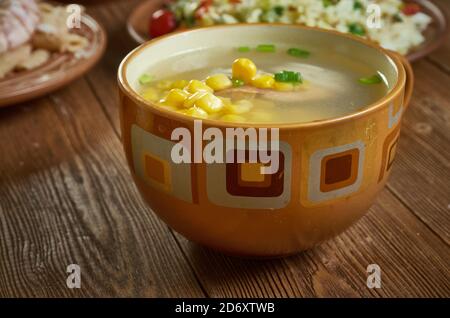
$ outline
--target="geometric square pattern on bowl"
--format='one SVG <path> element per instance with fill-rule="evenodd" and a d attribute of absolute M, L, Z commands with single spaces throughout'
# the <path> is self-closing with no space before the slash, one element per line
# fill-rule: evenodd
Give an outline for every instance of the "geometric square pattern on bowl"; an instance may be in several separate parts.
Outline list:
<path fill-rule="evenodd" d="M 234 196 L 261 197 L 278 197 L 283 193 L 284 179 L 284 155 L 279 152 L 279 168 L 277 172 L 273 174 L 261 174 L 261 168 L 265 165 L 259 162 L 253 163 L 226 163 L 226 185 L 228 193 Z M 250 151 L 245 150 L 247 159 Z"/>
<path fill-rule="evenodd" d="M 386 138 L 383 144 L 381 165 L 378 182 L 382 181 L 386 174 L 391 168 L 394 161 L 400 134 L 400 125 L 398 125 Z"/>
<path fill-rule="evenodd" d="M 320 188 L 321 192 L 329 192 L 338 189 L 344 188 L 353 184 L 354 184 L 357 178 L 359 158 L 359 149 L 355 148 L 346 151 L 333 154 L 323 157 L 321 163 L 321 175 Z"/>
<path fill-rule="evenodd" d="M 209 201 L 219 206 L 250 209 L 279 209 L 284 207 L 290 202 L 291 192 L 291 184 L 292 154 L 290 145 L 281 141 L 279 143 L 279 167 L 278 171 L 272 174 L 260 174 L 260 168 L 264 165 L 260 162 L 252 163 L 215 163 L 206 165 L 206 190 Z M 236 157 L 238 152 L 244 152 L 247 158 L 252 150 L 242 149 L 231 149 L 227 154 L 227 158 L 234 155 Z"/>
<path fill-rule="evenodd" d="M 389 104 L 388 111 L 388 127 L 389 129 L 393 128 L 396 124 L 398 124 L 402 115 L 403 111 L 403 103 L 402 105 L 403 97 L 402 99 L 398 99 L 394 100 Z"/>
<path fill-rule="evenodd" d="M 309 157 L 308 197 L 309 201 L 317 203 L 337 198 L 346 196 L 357 191 L 360 187 L 363 179 L 363 173 L 365 146 L 362 140 L 349 144 L 333 147 L 317 150 Z"/>
<path fill-rule="evenodd" d="M 158 157 L 146 152 L 143 153 L 144 167 L 144 172 L 146 176 L 146 181 L 153 184 L 154 186 L 162 189 L 168 192 L 171 190 L 171 168 L 168 162 L 159 158 Z"/>
<path fill-rule="evenodd" d="M 155 135 L 134 124 L 131 129 L 131 140 L 133 167 L 135 172 L 138 177 L 152 187 L 170 194 L 177 198 L 188 202 L 192 202 L 192 188 L 191 165 L 186 163 L 175 164 L 171 158 L 171 152 L 175 143 L 171 141 Z"/>

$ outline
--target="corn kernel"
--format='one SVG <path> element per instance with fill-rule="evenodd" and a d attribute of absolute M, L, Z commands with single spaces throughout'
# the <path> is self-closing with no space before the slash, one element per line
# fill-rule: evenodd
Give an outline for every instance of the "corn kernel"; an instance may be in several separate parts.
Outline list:
<path fill-rule="evenodd" d="M 188 92 L 193 94 L 197 92 L 213 92 L 213 89 L 207 85 L 203 82 L 198 80 L 191 80 L 185 88 Z"/>
<path fill-rule="evenodd" d="M 164 99 L 161 101 L 165 103 L 165 104 L 170 105 L 177 107 L 181 107 L 186 99 L 189 97 L 189 94 L 183 90 L 175 88 L 176 89 L 171 89 Z"/>
<path fill-rule="evenodd" d="M 256 76 L 252 81 L 252 85 L 258 88 L 264 88 L 262 89 L 268 88 L 272 88 L 275 82 L 274 77 L 271 75 L 258 75 L 260 76 Z"/>
<path fill-rule="evenodd" d="M 185 108 L 191 108 L 199 98 L 203 97 L 207 92 L 197 92 L 191 95 L 184 101 L 183 106 Z"/>
<path fill-rule="evenodd" d="M 177 80 L 172 83 L 171 88 L 175 88 L 182 89 L 187 85 L 188 85 L 188 81 L 186 80 Z"/>
<path fill-rule="evenodd" d="M 149 87 L 144 90 L 141 95 L 145 100 L 154 102 L 158 100 L 159 98 L 159 92 L 156 88 L 152 87 Z"/>
<path fill-rule="evenodd" d="M 241 114 L 245 113 L 249 111 L 253 108 L 253 103 L 248 100 L 240 100 L 233 103 L 227 103 L 225 104 L 225 108 L 228 113 L 235 114 Z"/>
<path fill-rule="evenodd" d="M 221 99 L 211 93 L 205 93 L 205 94 L 196 100 L 194 105 L 204 110 L 208 113 L 216 113 L 220 111 L 223 107 L 224 105 Z"/>
<path fill-rule="evenodd" d="M 249 59 L 245 58 L 238 58 L 233 62 L 232 67 L 232 74 L 233 78 L 242 80 L 247 83 L 250 83 L 253 78 L 256 75 L 257 71 L 256 65 Z"/>
<path fill-rule="evenodd" d="M 232 82 L 228 76 L 224 74 L 218 74 L 207 77 L 206 82 L 206 84 L 214 90 L 216 90 L 214 91 L 226 89 L 232 87 Z"/>
<path fill-rule="evenodd" d="M 180 111 L 180 112 L 189 116 L 206 119 L 207 117 L 208 119 L 208 113 L 202 109 L 195 106 L 194 106 L 190 108 L 189 109 Z"/>
<path fill-rule="evenodd" d="M 228 122 L 244 122 L 246 121 L 245 117 L 239 115 L 231 114 L 226 114 L 220 118 L 220 120 Z"/>
<path fill-rule="evenodd" d="M 292 91 L 294 89 L 294 85 L 292 83 L 282 82 L 275 82 L 273 86 L 274 89 L 280 91 Z"/>
<path fill-rule="evenodd" d="M 168 90 L 170 89 L 173 82 L 169 80 L 162 80 L 160 81 L 156 84 L 156 87 L 161 90 Z"/>

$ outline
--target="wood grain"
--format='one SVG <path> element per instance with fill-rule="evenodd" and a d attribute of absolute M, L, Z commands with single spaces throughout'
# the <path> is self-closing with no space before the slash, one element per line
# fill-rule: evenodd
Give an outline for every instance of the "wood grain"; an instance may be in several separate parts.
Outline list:
<path fill-rule="evenodd" d="M 125 1 L 109 1 L 104 4 L 89 7 L 88 11 L 106 27 L 109 38 L 107 53 L 102 61 L 87 75 L 70 86 L 43 99 L 0 111 L 0 283 L 0 297 L 12 296 L 33 297 L 133 296 L 152 297 L 345 297 L 450 297 L 449 251 L 450 197 L 450 143 L 449 42 L 427 59 L 414 65 L 417 80 L 412 104 L 405 117 L 397 156 L 388 185 L 367 215 L 344 233 L 304 253 L 284 259 L 261 261 L 230 258 L 191 243 L 169 229 L 145 206 L 131 181 L 119 140 L 119 130 L 116 70 L 123 57 L 135 46 L 124 28 L 125 19 L 137 0 Z M 82 289 L 72 291 L 66 287 L 66 265 L 77 262 L 82 267 Z M 368 289 L 366 285 L 366 266 L 372 263 L 379 264 L 382 270 L 382 289 Z M 450 1 L 436 0 L 442 4 L 450 13 Z"/>
<path fill-rule="evenodd" d="M 46 99 L 26 105 L 1 111 L 0 137 L 3 135 L 1 149 L 0 166 L 0 260 L 0 296 L 190 296 L 195 297 L 203 295 L 191 270 L 167 228 L 148 210 L 135 189 L 128 173 L 119 141 L 85 81 L 81 80 Z M 80 264 L 82 271 L 82 290 L 69 290 L 66 286 L 66 266 L 72 263 Z"/>
<path fill-rule="evenodd" d="M 450 292 L 450 248 L 444 244 L 406 208 L 386 189 L 365 217 L 345 232 L 334 239 L 323 243 L 314 249 L 293 257 L 265 262 L 230 258 L 199 247 L 178 236 L 181 243 L 207 293 L 213 297 L 432 297 L 447 296 Z M 366 285 L 366 269 L 369 264 L 378 264 L 382 271 L 382 289 L 368 289 Z"/>

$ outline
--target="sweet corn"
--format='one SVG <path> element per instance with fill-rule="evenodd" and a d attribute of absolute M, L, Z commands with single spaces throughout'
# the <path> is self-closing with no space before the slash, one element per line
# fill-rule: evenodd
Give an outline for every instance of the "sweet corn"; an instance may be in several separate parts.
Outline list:
<path fill-rule="evenodd" d="M 156 87 L 161 90 L 168 90 L 170 89 L 173 82 L 169 80 L 162 80 L 158 82 L 157 81 Z"/>
<path fill-rule="evenodd" d="M 186 99 L 189 97 L 189 93 L 183 90 L 176 88 L 175 89 L 171 89 L 164 99 L 161 101 L 165 104 L 170 105 L 177 107 L 181 107 Z"/>
<path fill-rule="evenodd" d="M 185 108 L 190 108 L 194 105 L 196 101 L 207 93 L 208 92 L 197 92 L 191 95 L 184 101 L 183 106 Z"/>
<path fill-rule="evenodd" d="M 274 89 L 280 91 L 292 91 L 294 89 L 294 85 L 292 83 L 284 82 L 275 82 L 273 86 Z"/>
<path fill-rule="evenodd" d="M 185 88 L 185 90 L 192 94 L 196 93 L 197 92 L 213 92 L 213 89 L 207 85 L 203 82 L 198 80 L 191 80 Z"/>
<path fill-rule="evenodd" d="M 180 111 L 181 113 L 194 117 L 201 118 L 205 119 L 208 118 L 208 113 L 202 109 L 195 106 L 194 106 L 190 108 L 189 109 Z"/>
<path fill-rule="evenodd" d="M 224 105 L 221 99 L 211 93 L 205 93 L 205 94 L 196 100 L 194 105 L 204 110 L 209 114 L 214 113 L 221 111 Z"/>
<path fill-rule="evenodd" d="M 182 89 L 187 85 L 188 85 L 188 81 L 186 80 L 177 80 L 172 83 L 171 88 L 175 88 Z"/>
<path fill-rule="evenodd" d="M 152 87 L 148 87 L 143 91 L 141 95 L 145 100 L 154 102 L 158 100 L 159 98 L 159 92 L 156 88 Z"/>
<path fill-rule="evenodd" d="M 220 120 L 228 122 L 244 122 L 246 121 L 245 117 L 239 115 L 231 114 L 227 114 L 221 117 L 220 116 Z"/>
<path fill-rule="evenodd" d="M 253 78 L 252 83 L 252 85 L 258 88 L 264 88 L 262 89 L 268 88 L 272 88 L 275 82 L 275 80 L 273 76 L 271 75 L 260 75 Z"/>
<path fill-rule="evenodd" d="M 228 113 L 233 114 L 241 114 L 245 113 L 249 111 L 253 108 L 253 103 L 248 100 L 239 100 L 239 101 L 232 103 L 225 103 L 225 109 Z"/>
<path fill-rule="evenodd" d="M 228 76 L 224 74 L 218 74 L 207 77 L 206 82 L 206 84 L 214 90 L 216 90 L 214 91 L 226 89 L 232 87 L 232 82 Z"/>
<path fill-rule="evenodd" d="M 247 83 L 250 83 L 251 81 L 255 76 L 257 72 L 257 69 L 255 64 L 250 59 L 244 58 L 238 58 L 233 62 L 232 67 L 232 74 L 233 78 L 242 80 Z"/>

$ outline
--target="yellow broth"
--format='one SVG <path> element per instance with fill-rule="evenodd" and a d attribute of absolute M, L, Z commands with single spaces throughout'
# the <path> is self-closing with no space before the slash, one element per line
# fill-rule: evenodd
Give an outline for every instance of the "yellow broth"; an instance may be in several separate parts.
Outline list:
<path fill-rule="evenodd" d="M 382 98 L 389 90 L 383 75 L 366 63 L 346 57 L 342 54 L 310 50 L 311 54 L 307 58 L 288 55 L 286 52 L 289 47 L 277 46 L 275 52 L 259 52 L 253 49 L 248 52 L 240 52 L 235 48 L 216 48 L 181 54 L 167 59 L 152 70 L 153 81 L 141 86 L 139 93 L 145 98 L 169 109 L 197 117 L 238 122 L 271 123 L 298 123 L 322 120 L 344 116 L 362 109 Z M 206 111 L 197 116 L 197 112 L 187 111 L 187 107 L 164 102 L 164 98 L 173 87 L 185 91 L 187 83 L 193 79 L 203 81 L 209 76 L 216 74 L 224 74 L 232 78 L 232 62 L 239 58 L 249 59 L 255 63 L 259 74 L 273 75 L 284 70 L 300 72 L 304 83 L 297 83 L 286 91 L 281 88 L 255 88 L 250 82 L 243 86 L 211 92 L 215 96 L 220 97 L 223 102 L 233 106 L 223 108 L 219 111 Z M 383 81 L 373 84 L 362 84 L 358 79 L 371 76 L 378 73 Z"/>

